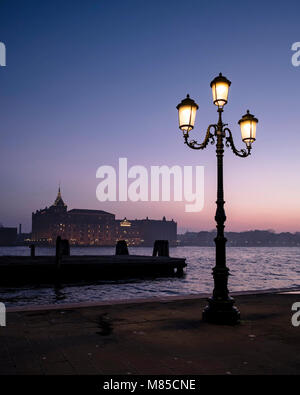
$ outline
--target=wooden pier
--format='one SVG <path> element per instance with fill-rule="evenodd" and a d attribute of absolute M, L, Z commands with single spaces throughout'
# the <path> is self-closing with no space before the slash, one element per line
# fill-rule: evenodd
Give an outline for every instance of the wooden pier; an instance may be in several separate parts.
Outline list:
<path fill-rule="evenodd" d="M 56 256 L 0 256 L 0 285 L 45 284 L 52 284 L 58 282 L 62 283 L 109 280 L 128 278 L 138 278 L 174 276 L 183 276 L 186 265 L 185 258 L 175 258 L 163 256 L 116 255 L 109 255 L 105 256 L 63 256 L 60 260 L 58 266 Z"/>

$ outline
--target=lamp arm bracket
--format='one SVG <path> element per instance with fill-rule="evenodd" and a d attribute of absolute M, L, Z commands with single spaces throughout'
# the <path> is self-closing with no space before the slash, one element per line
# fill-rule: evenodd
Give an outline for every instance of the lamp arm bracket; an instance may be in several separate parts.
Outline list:
<path fill-rule="evenodd" d="M 230 146 L 234 154 L 240 157 L 246 157 L 250 155 L 251 153 L 251 147 L 247 147 L 247 150 L 243 149 L 239 150 L 237 150 L 234 143 L 232 134 L 229 128 L 224 128 L 223 131 L 226 137 L 226 142 L 225 144 L 228 148 Z M 226 131 L 230 135 L 226 136 Z"/>
<path fill-rule="evenodd" d="M 210 140 L 211 144 L 214 144 L 215 142 L 214 136 L 218 128 L 218 126 L 214 124 L 212 124 L 208 126 L 207 130 L 206 135 L 202 143 L 199 143 L 195 140 L 188 141 L 189 136 L 188 133 L 185 133 L 184 136 L 185 144 L 187 144 L 190 148 L 199 150 L 200 149 L 205 149 L 208 144 Z M 211 129 L 213 128 L 214 129 L 214 133 L 211 133 Z"/>

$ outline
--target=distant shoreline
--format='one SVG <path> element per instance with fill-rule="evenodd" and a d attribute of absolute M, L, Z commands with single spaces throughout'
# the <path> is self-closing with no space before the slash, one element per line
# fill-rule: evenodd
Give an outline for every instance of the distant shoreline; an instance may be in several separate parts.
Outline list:
<path fill-rule="evenodd" d="M 269 244 L 253 245 L 233 245 L 227 244 L 226 248 L 300 248 L 300 244 L 298 245 L 290 244 L 292 245 L 273 245 Z M 215 248 L 215 245 L 211 244 L 207 245 L 187 244 L 181 244 L 177 245 L 171 245 L 170 248 L 187 247 L 198 247 Z M 89 248 L 93 249 L 100 248 L 115 248 L 115 245 L 99 246 L 91 245 L 71 245 L 70 248 Z M 0 248 L 6 248 L 29 247 L 29 245 L 21 245 L 1 245 Z M 55 246 L 51 245 L 39 244 L 35 244 L 36 247 L 41 248 L 46 248 L 55 249 Z M 146 245 L 130 246 L 129 244 L 128 248 L 153 248 L 153 246 Z"/>

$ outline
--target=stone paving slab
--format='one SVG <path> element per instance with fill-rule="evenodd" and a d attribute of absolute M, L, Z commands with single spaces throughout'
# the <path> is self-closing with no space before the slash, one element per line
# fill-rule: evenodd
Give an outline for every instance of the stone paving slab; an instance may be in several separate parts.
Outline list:
<path fill-rule="evenodd" d="M 236 326 L 213 325 L 201 321 L 201 313 L 207 301 L 202 298 L 192 298 L 139 303 L 117 304 L 72 308 L 57 307 L 57 309 L 7 312 L 7 327 L 0 327 L 0 374 L 37 374 L 42 375 L 61 374 L 65 375 L 94 374 L 276 374 L 300 374 L 300 327 L 293 327 L 291 323 L 291 307 L 294 302 L 300 301 L 300 294 L 255 294 L 236 296 L 236 303 L 241 311 L 242 317 L 241 324 Z"/>

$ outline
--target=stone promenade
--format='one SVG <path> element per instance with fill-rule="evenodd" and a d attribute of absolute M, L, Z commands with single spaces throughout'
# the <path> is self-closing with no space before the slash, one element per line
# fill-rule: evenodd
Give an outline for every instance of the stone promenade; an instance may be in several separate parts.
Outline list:
<path fill-rule="evenodd" d="M 291 323 L 292 312 L 291 307 L 294 302 L 300 301 L 300 294 L 271 294 L 236 295 L 236 303 L 241 312 L 242 318 L 241 324 L 237 326 L 221 326 L 208 324 L 201 321 L 201 312 L 206 303 L 206 299 L 193 297 L 184 299 L 153 301 L 134 303 L 76 307 L 58 307 L 52 309 L 7 312 L 7 327 L 0 327 L 0 374 L 11 374 L 15 375 L 32 374 L 44 375 L 59 374 L 67 375 L 96 374 L 232 374 L 300 374 L 300 327 L 293 327 Z"/>

